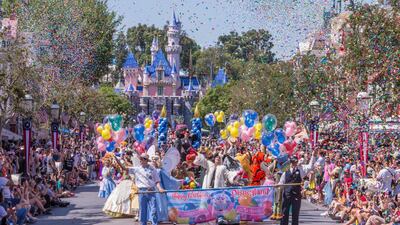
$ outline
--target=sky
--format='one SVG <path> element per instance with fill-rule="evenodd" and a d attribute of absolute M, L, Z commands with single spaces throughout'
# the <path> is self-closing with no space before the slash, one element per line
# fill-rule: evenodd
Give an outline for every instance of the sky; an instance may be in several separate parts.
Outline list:
<path fill-rule="evenodd" d="M 183 30 L 200 45 L 204 47 L 214 46 L 219 36 L 234 31 L 241 32 L 253 29 L 266 29 L 272 34 L 274 46 L 273 50 L 280 59 L 288 58 L 294 54 L 299 42 L 304 40 L 309 34 L 321 28 L 324 8 L 329 9 L 333 0 L 109 0 L 108 3 L 110 9 L 114 11 L 119 15 L 123 16 L 122 29 L 126 31 L 130 27 L 134 26 L 140 23 L 162 27 L 166 24 L 166 21 L 171 20 L 173 10 L 177 14 L 182 22 Z M 358 0 L 358 2 L 370 3 L 375 0 Z"/>

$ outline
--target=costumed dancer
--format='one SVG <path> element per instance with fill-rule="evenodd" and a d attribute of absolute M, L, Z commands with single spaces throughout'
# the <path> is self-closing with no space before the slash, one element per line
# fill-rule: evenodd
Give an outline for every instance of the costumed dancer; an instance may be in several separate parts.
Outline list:
<path fill-rule="evenodd" d="M 292 207 L 292 225 L 299 225 L 299 215 L 301 204 L 301 185 L 292 185 L 283 187 L 283 204 L 282 208 L 283 216 L 280 223 L 282 225 L 288 225 L 289 219 L 289 212 Z M 298 184 L 302 183 L 303 179 L 313 168 L 315 160 L 314 156 L 315 150 L 312 154 L 310 162 L 308 165 L 298 165 L 298 159 L 293 156 L 290 159 L 290 168 L 288 171 L 284 172 L 280 179 L 279 184 Z"/>
<path fill-rule="evenodd" d="M 101 198 L 108 198 L 109 196 L 116 186 L 116 185 L 112 178 L 115 171 L 111 164 L 111 158 L 105 156 L 104 161 L 104 165 L 102 171 L 102 180 L 100 184 L 100 188 L 98 196 Z"/>
<path fill-rule="evenodd" d="M 134 182 L 133 183 L 133 178 L 125 173 L 123 176 L 123 179 L 116 187 L 107 200 L 103 208 L 103 212 L 110 216 L 115 218 L 122 217 L 134 217 L 137 222 L 138 218 L 139 202 L 137 192 L 138 194 L 138 189 Z M 125 166 L 133 166 L 129 161 L 125 161 Z M 131 157 L 137 157 L 136 155 Z"/>

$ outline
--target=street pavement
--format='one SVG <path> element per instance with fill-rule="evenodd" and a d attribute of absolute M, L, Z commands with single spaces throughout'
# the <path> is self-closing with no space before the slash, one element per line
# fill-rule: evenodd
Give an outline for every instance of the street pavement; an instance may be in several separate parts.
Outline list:
<path fill-rule="evenodd" d="M 67 199 L 65 199 L 71 203 L 67 208 L 56 208 L 52 210 L 52 215 L 46 216 L 41 216 L 36 224 L 41 225 L 136 225 L 139 223 L 133 222 L 132 218 L 116 219 L 112 219 L 105 215 L 102 210 L 105 200 L 97 197 L 97 193 L 99 188 L 97 184 L 90 184 L 78 188 L 76 192 L 76 197 Z M 324 209 L 313 205 L 306 201 L 302 201 L 300 220 L 300 224 L 321 225 L 331 225 L 336 223 L 328 218 L 320 216 Z M 245 223 L 250 225 L 269 224 L 277 224 L 276 220 L 271 222 L 259 223 Z M 206 223 L 211 224 L 215 223 Z"/>

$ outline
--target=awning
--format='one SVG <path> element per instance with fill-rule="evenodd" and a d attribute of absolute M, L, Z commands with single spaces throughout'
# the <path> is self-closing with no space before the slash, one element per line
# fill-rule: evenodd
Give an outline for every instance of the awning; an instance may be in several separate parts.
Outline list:
<path fill-rule="evenodd" d="M 11 140 L 22 140 L 22 136 L 15 133 L 7 129 L 5 129 L 3 128 L 1 132 L 2 139 Z"/>

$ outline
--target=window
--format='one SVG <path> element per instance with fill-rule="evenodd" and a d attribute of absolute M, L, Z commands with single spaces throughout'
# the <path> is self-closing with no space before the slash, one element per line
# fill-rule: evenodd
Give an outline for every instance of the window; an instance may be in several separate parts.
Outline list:
<path fill-rule="evenodd" d="M 163 96 L 163 86 L 158 86 L 157 93 L 158 96 Z"/>
<path fill-rule="evenodd" d="M 163 78 L 163 71 L 157 71 L 157 76 L 159 81 L 161 81 Z"/>

